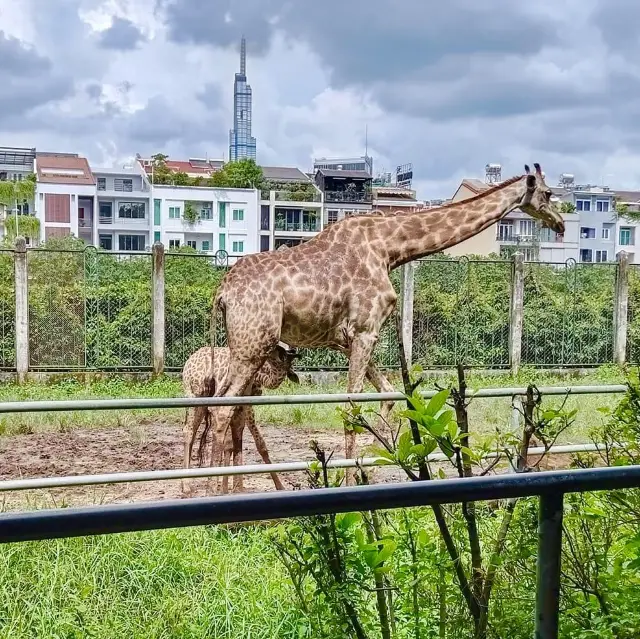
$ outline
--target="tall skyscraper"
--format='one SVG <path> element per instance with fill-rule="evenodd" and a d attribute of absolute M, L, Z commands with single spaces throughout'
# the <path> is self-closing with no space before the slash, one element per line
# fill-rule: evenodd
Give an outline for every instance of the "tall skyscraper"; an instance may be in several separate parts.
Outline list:
<path fill-rule="evenodd" d="M 243 35 L 241 42 L 240 72 L 235 74 L 234 89 L 234 127 L 229 134 L 229 160 L 233 161 L 246 158 L 256 159 L 256 140 L 251 134 L 252 110 L 252 91 L 246 77 L 246 41 Z"/>

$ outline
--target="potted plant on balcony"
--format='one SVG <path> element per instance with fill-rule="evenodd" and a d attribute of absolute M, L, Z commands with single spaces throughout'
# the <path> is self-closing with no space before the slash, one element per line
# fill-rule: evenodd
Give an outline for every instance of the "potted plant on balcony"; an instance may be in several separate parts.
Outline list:
<path fill-rule="evenodd" d="M 189 225 L 194 225 L 200 221 L 200 217 L 198 212 L 193 202 L 186 201 L 184 209 L 183 218 Z"/>

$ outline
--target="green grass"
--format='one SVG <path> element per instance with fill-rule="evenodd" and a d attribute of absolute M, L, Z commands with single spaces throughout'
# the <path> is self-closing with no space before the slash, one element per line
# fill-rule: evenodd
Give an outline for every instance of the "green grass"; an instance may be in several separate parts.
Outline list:
<path fill-rule="evenodd" d="M 0 638 L 23 639 L 52 637 L 106 639 L 154 639 L 214 637 L 218 639 L 264 639 L 296 637 L 298 622 L 292 610 L 293 593 L 287 579 L 259 529 L 247 528 L 234 533 L 220 527 L 191 528 L 6 545 L 0 547 Z"/>
<path fill-rule="evenodd" d="M 180 379 L 167 377 L 151 381 L 128 381 L 115 375 L 109 379 L 84 383 L 71 378 L 48 384 L 32 382 L 21 386 L 10 383 L 0 384 L 0 401 L 33 400 L 60 400 L 65 399 L 171 397 L 182 395 Z M 146 410 L 80 411 L 68 413 L 36 413 L 9 414 L 0 416 L 0 435 L 24 434 L 44 430 L 65 431 L 74 428 L 91 427 L 95 428 L 134 427 L 141 419 L 178 424 L 184 417 L 183 409 L 150 409 Z M 559 376 L 540 370 L 524 369 L 516 378 L 506 375 L 481 375 L 470 371 L 468 378 L 469 388 L 524 386 L 531 382 L 541 386 L 556 386 L 624 383 L 624 375 L 619 368 L 608 366 L 593 371 L 587 375 Z M 277 425 L 304 426 L 315 428 L 341 428 L 341 423 L 334 404 L 258 406 L 255 413 L 259 422 Z M 474 400 L 470 407 L 471 428 L 476 432 L 484 433 L 510 427 L 510 398 L 486 398 Z M 568 398 L 567 407 L 579 408 L 579 412 L 574 427 L 563 435 L 562 442 L 583 442 L 587 431 L 600 416 L 596 409 L 602 406 L 614 406 L 618 400 L 617 395 L 591 395 Z M 275 391 L 268 391 L 277 394 L 312 394 L 346 392 L 346 379 L 344 375 L 337 383 L 318 385 L 303 384 L 299 386 L 286 383 Z M 434 388 L 435 383 L 445 386 L 455 382 L 452 376 L 444 374 L 425 383 L 424 389 Z M 563 401 L 561 397 L 552 397 L 545 401 L 550 405 L 558 405 Z M 400 389 L 399 380 L 393 379 L 396 388 Z M 370 409 L 375 409 L 376 404 L 369 404 Z"/>

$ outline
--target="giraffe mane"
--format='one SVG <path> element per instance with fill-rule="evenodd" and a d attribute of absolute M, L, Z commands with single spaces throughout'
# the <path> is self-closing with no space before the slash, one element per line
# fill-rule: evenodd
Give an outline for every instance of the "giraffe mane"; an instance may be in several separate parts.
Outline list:
<path fill-rule="evenodd" d="M 434 210 L 456 206 L 463 203 L 466 204 L 473 202 L 486 197 L 520 180 L 525 176 L 522 175 L 517 175 L 503 181 L 499 184 L 483 191 L 475 196 L 456 202 L 450 202 L 434 209 L 420 209 L 423 210 Z"/>

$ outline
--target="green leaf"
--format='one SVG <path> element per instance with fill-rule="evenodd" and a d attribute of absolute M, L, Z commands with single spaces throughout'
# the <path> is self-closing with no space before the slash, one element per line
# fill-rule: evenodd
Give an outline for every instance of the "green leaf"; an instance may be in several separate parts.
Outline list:
<path fill-rule="evenodd" d="M 336 523 L 337 527 L 344 531 L 348 530 L 350 528 L 361 521 L 361 514 L 356 512 L 346 513 L 337 515 L 336 519 Z"/>
<path fill-rule="evenodd" d="M 398 441 L 397 452 L 397 457 L 399 461 L 405 461 L 410 454 L 410 450 L 413 444 L 412 435 L 410 431 L 405 431 L 400 437 Z"/>
<path fill-rule="evenodd" d="M 448 398 L 450 393 L 448 389 L 443 389 L 436 394 L 429 402 L 426 408 L 426 411 L 429 415 L 434 416 L 442 409 L 446 402 Z"/>

